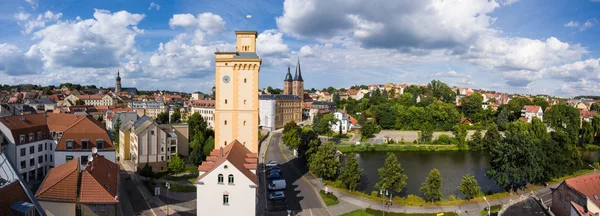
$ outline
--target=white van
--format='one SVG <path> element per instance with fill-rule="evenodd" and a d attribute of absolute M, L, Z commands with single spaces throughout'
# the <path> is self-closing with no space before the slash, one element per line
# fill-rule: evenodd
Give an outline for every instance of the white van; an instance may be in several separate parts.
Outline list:
<path fill-rule="evenodd" d="M 271 190 L 285 190 L 286 188 L 286 181 L 282 179 L 283 180 L 276 180 L 272 181 L 272 183 L 268 185 L 268 189 Z"/>

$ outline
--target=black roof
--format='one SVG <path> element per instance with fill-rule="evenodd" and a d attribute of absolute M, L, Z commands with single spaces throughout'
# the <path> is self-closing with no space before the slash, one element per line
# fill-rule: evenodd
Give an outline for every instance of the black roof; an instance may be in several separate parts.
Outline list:
<path fill-rule="evenodd" d="M 233 56 L 233 58 L 242 58 L 246 59 L 259 58 L 259 56 L 254 52 L 237 52 L 236 55 Z"/>
<path fill-rule="evenodd" d="M 302 78 L 300 65 L 299 58 L 297 63 L 296 70 L 294 78 L 294 81 L 302 81 L 303 83 L 303 78 Z"/>
<path fill-rule="evenodd" d="M 288 71 L 285 77 L 285 80 L 283 81 L 287 82 L 291 82 L 293 81 L 290 69 L 290 67 L 288 67 Z"/>
<path fill-rule="evenodd" d="M 504 210 L 502 211 L 502 215 L 511 215 L 528 216 L 551 215 L 547 209 L 543 206 L 540 201 L 534 198 L 531 197 L 513 204 Z"/>
<path fill-rule="evenodd" d="M 138 95 L 138 91 L 137 88 L 123 87 L 125 88 L 121 88 L 121 92 L 126 92 L 130 95 Z"/>
<path fill-rule="evenodd" d="M 271 95 L 261 95 L 259 96 L 259 100 L 301 100 L 298 96 L 294 95 L 284 95 L 275 94 Z"/>

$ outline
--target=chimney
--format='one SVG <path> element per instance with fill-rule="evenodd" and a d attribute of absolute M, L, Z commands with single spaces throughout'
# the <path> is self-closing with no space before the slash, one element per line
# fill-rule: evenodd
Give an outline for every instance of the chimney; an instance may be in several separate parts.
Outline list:
<path fill-rule="evenodd" d="M 224 155 L 223 151 L 223 147 L 220 147 L 220 154 L 222 158 Z"/>

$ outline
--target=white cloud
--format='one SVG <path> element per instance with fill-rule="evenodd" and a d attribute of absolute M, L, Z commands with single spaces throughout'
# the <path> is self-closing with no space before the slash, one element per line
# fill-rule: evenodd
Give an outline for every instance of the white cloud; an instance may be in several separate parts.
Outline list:
<path fill-rule="evenodd" d="M 584 31 L 591 28 L 596 24 L 598 23 L 598 20 L 595 18 L 591 18 L 593 19 L 589 19 L 581 26 L 580 31 Z"/>
<path fill-rule="evenodd" d="M 460 74 L 453 70 L 446 72 L 441 72 L 433 74 L 433 77 L 460 77 L 464 75 Z"/>
<path fill-rule="evenodd" d="M 45 27 L 47 23 L 56 22 L 62 17 L 62 13 L 55 14 L 50 11 L 46 11 L 46 12 L 37 16 L 37 18 L 32 18 L 30 13 L 23 12 L 19 12 L 13 16 L 18 20 L 17 23 L 23 27 L 22 34 L 29 34 L 36 30 L 40 29 Z"/>
<path fill-rule="evenodd" d="M 298 53 L 299 56 L 302 57 L 313 57 L 316 55 L 313 52 L 311 47 L 307 45 L 303 45 L 305 46 L 302 46 Z"/>
<path fill-rule="evenodd" d="M 575 21 L 572 21 L 572 20 L 568 23 L 564 24 L 565 27 L 578 27 L 579 25 L 579 23 Z"/>
<path fill-rule="evenodd" d="M 505 72 L 504 71 L 503 76 L 509 86 L 516 87 L 529 87 L 531 83 L 542 78 L 542 74 L 539 72 L 527 70 L 513 70 L 515 71 L 511 71 Z"/>
<path fill-rule="evenodd" d="M 39 56 L 31 53 L 24 53 L 14 45 L 10 44 L 0 44 L 0 72 L 1 72 L 9 76 L 21 76 L 42 73 L 42 63 Z"/>
<path fill-rule="evenodd" d="M 571 63 L 558 66 L 554 66 L 545 69 L 541 71 L 550 78 L 557 79 L 569 82 L 573 82 L 578 81 L 582 79 L 600 81 L 600 58 L 596 59 L 589 59 L 582 61 L 578 61 Z"/>
<path fill-rule="evenodd" d="M 37 9 L 37 8 L 39 4 L 39 0 L 25 0 L 25 2 L 26 2 L 30 5 L 32 9 Z"/>
<path fill-rule="evenodd" d="M 132 14 L 126 11 L 121 11 L 113 13 L 105 10 L 95 10 L 93 19 L 59 22 L 34 33 L 34 39 L 40 39 L 40 42 L 30 47 L 29 53 L 39 53 L 44 61 L 47 68 L 75 67 L 88 68 L 102 68 L 118 66 L 121 59 L 135 59 L 137 55 L 137 50 L 135 44 L 135 36 L 144 32 L 135 26 L 144 18 L 144 15 L 138 14 Z"/>
<path fill-rule="evenodd" d="M 283 34 L 272 29 L 270 30 L 266 30 L 258 35 L 256 42 L 257 44 L 257 52 L 261 57 L 278 56 L 285 56 L 289 53 L 289 49 L 287 45 L 283 41 L 282 36 Z"/>
<path fill-rule="evenodd" d="M 156 2 L 151 2 L 150 7 L 149 5 L 148 10 L 152 10 L 154 7 L 158 12 L 160 9 L 160 5 L 155 3 Z"/>
<path fill-rule="evenodd" d="M 177 26 L 194 29 L 198 28 L 205 31 L 209 34 L 213 34 L 223 32 L 225 29 L 225 23 L 223 19 L 218 15 L 209 12 L 207 13 L 202 13 L 195 17 L 191 14 L 174 14 L 172 18 L 169 21 L 169 25 L 173 28 Z"/>

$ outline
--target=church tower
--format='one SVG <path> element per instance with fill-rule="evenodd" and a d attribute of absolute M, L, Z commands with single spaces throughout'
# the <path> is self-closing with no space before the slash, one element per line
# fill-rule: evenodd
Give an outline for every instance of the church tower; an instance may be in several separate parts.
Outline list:
<path fill-rule="evenodd" d="M 119 70 L 117 76 L 116 80 L 115 91 L 117 94 L 121 92 L 121 81 L 120 74 Z"/>
<path fill-rule="evenodd" d="M 288 71 L 285 77 L 284 84 L 284 88 L 283 93 L 284 95 L 288 95 L 293 94 L 293 81 L 292 76 L 290 71 L 290 67 L 288 67 Z"/>
<path fill-rule="evenodd" d="M 296 67 L 296 71 L 293 80 L 293 92 L 292 94 L 297 96 L 302 99 L 303 99 L 304 93 L 304 82 L 301 73 L 300 63 L 298 58 L 297 66 Z"/>
<path fill-rule="evenodd" d="M 215 59 L 216 77 L 215 83 L 216 87 L 215 109 L 214 113 L 215 149 L 219 149 L 237 140 L 249 150 L 254 153 L 258 153 L 258 148 L 259 102 L 258 98 L 259 78 L 259 72 L 262 61 L 256 53 L 256 45 L 257 31 L 236 31 L 236 52 L 229 52 L 217 51 Z"/>

